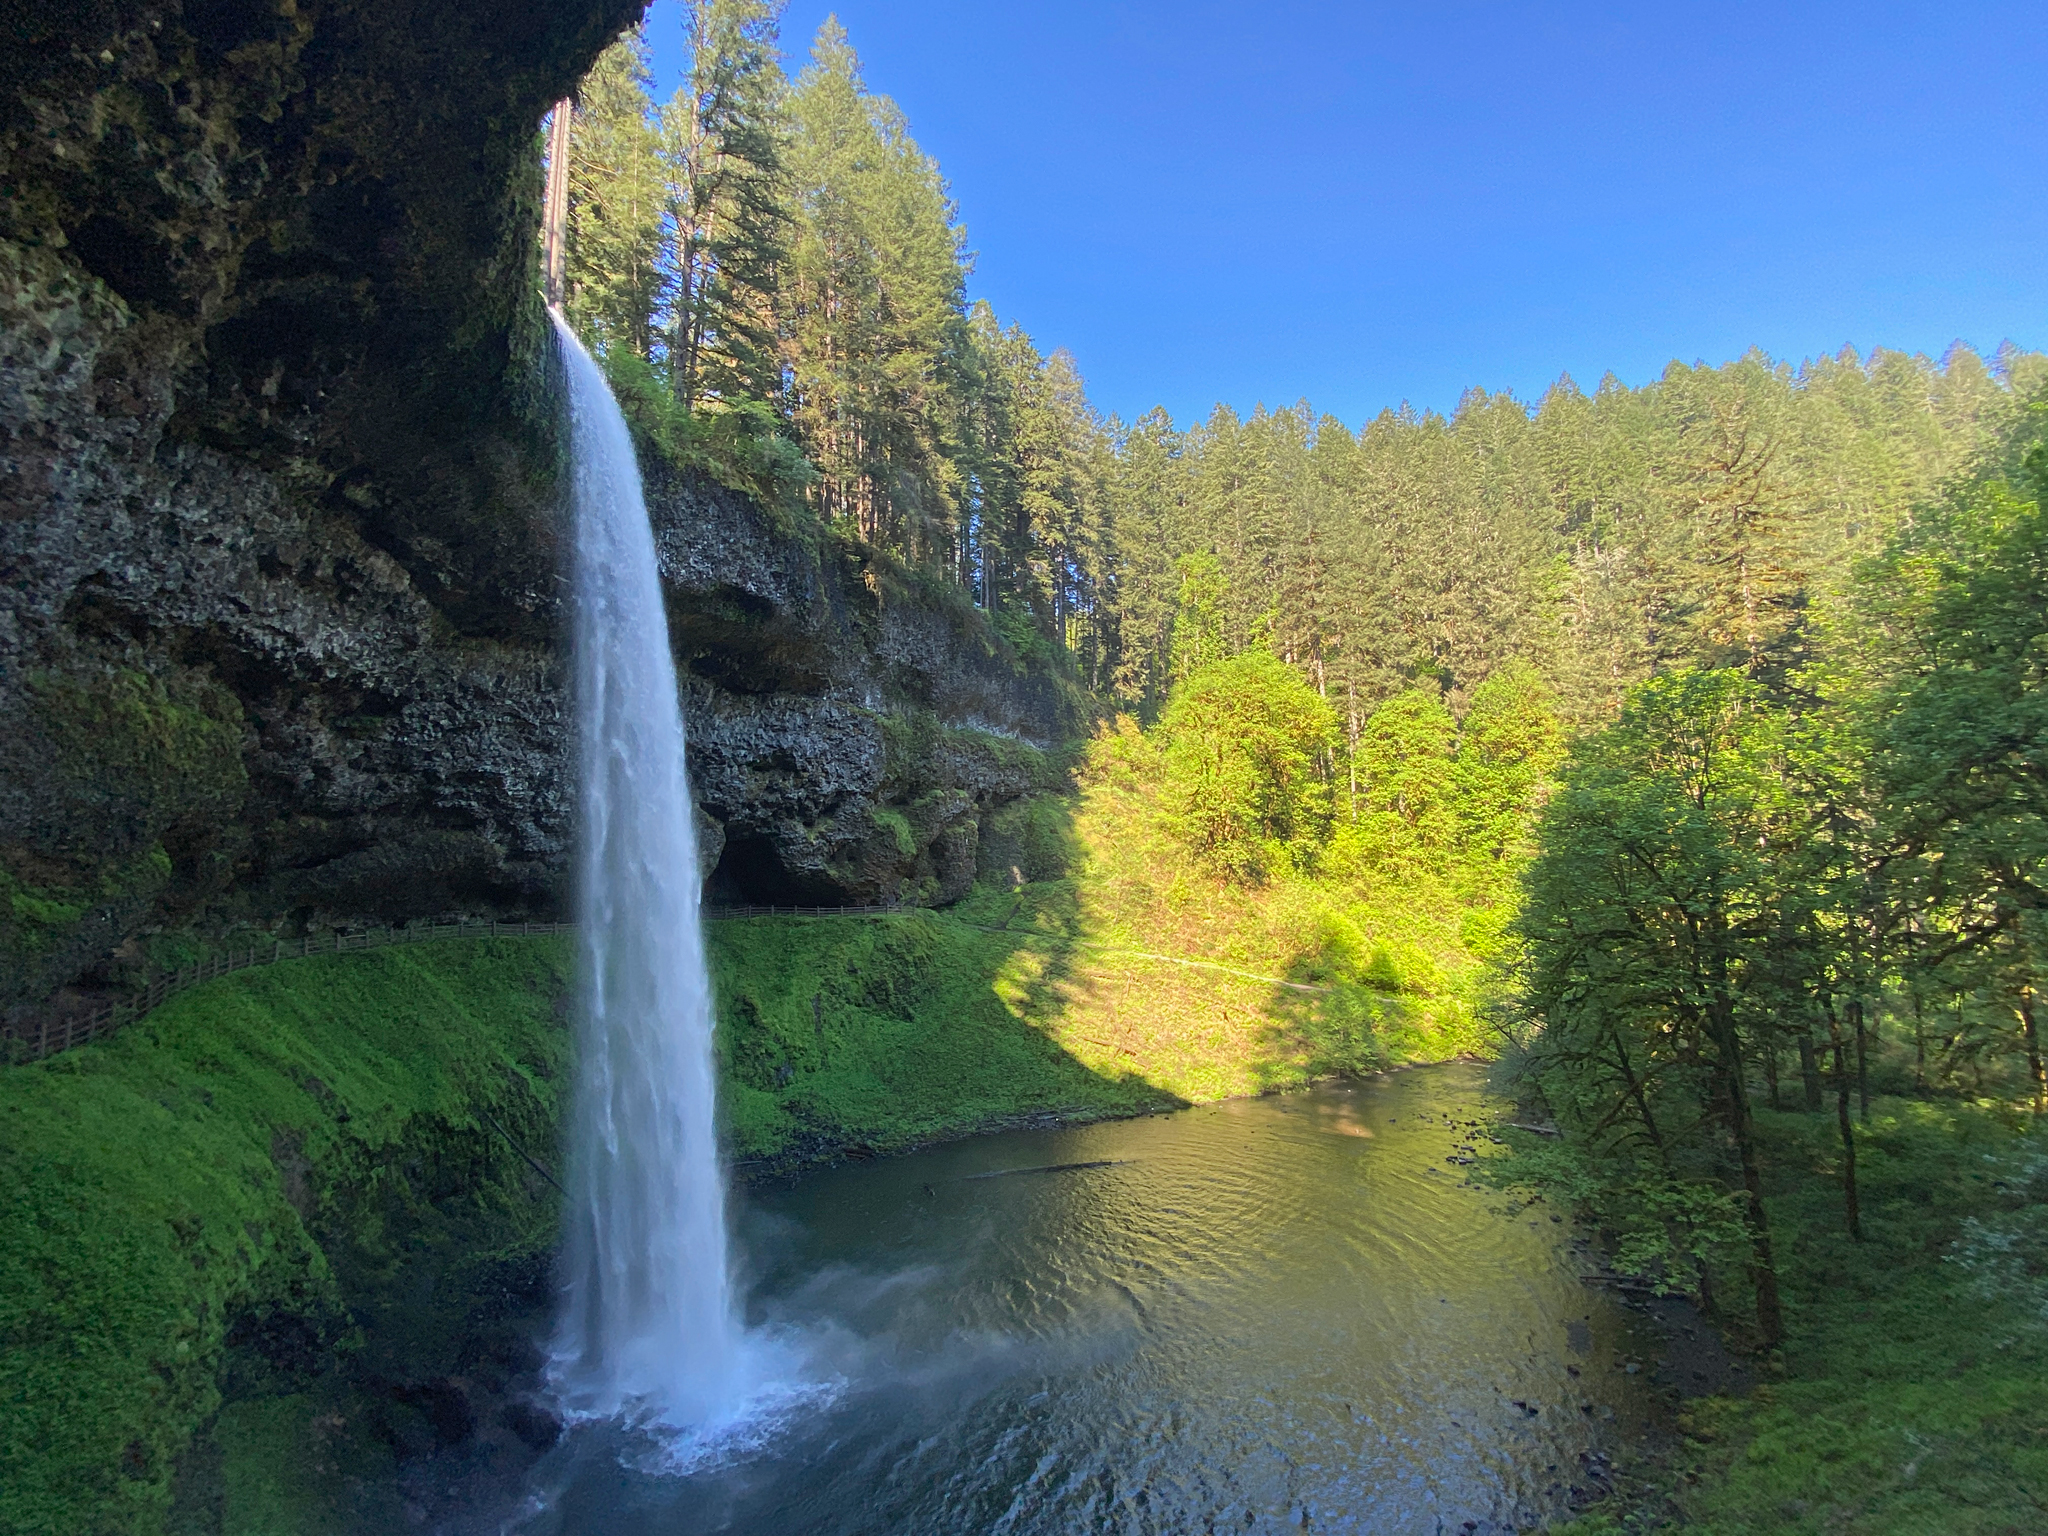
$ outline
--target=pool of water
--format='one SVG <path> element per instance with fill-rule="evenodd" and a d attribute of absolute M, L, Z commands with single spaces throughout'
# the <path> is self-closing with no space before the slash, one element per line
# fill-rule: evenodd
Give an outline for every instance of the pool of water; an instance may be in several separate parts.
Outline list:
<path fill-rule="evenodd" d="M 1489 1108 L 1477 1070 L 1453 1065 L 1364 1083 L 1069 1130 L 1004 1134 L 825 1173 L 747 1195 L 735 1219 L 753 1327 L 783 1339 L 819 1391 L 755 1437 L 680 1469 L 661 1445 L 609 1430 L 578 1430 L 542 1462 L 509 1529 L 538 1536 L 837 1533 L 1265 1532 L 1488 1533 L 1534 1528 L 1598 1487 L 1605 1450 L 1650 1426 L 1656 1405 L 1624 1360 L 1653 1350 L 1637 1319 L 1579 1280 L 1563 1224 L 1466 1184 L 1460 1158 Z"/>

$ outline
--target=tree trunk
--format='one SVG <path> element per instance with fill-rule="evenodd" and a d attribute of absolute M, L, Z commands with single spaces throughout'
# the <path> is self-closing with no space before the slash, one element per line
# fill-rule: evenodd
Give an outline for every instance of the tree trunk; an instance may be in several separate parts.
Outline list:
<path fill-rule="evenodd" d="M 554 105 L 550 127 L 543 238 L 543 278 L 546 301 L 558 309 L 565 301 L 566 279 L 566 234 L 570 149 L 570 131 L 573 112 L 573 99 L 565 98 Z"/>
<path fill-rule="evenodd" d="M 2015 1007 L 2021 1021 L 2033 1092 L 2033 1106 L 2037 1115 L 2048 1108 L 2048 1075 L 2044 1075 L 2044 1066 L 2035 1016 L 2033 987 L 2029 982 L 2020 988 Z"/>
<path fill-rule="evenodd" d="M 1777 1113 L 1783 1109 L 1778 1066 L 1778 1052 L 1776 1041 L 1771 1041 L 1763 1050 L 1763 1063 L 1771 1110 Z"/>
<path fill-rule="evenodd" d="M 1852 1025 L 1854 1037 L 1859 1108 L 1859 1119 L 1865 1126 L 1869 1123 L 1870 1100 L 1867 1064 L 1867 1035 L 1864 1003 L 1861 998 L 1852 998 L 1846 1005 Z"/>
<path fill-rule="evenodd" d="M 1836 1081 L 1836 1104 L 1838 1128 L 1843 1150 L 1843 1185 L 1845 1216 L 1849 1233 L 1854 1240 L 1861 1242 L 1860 1209 L 1856 1167 L 1856 1144 L 1849 1106 L 1850 1091 L 1843 1035 L 1831 1004 L 1827 1012 L 1830 1029 L 1834 1073 Z"/>
<path fill-rule="evenodd" d="M 1751 1277 L 1755 1293 L 1758 1326 L 1765 1348 L 1777 1348 L 1784 1336 L 1783 1315 L 1748 1097 L 1741 1060 L 1740 1037 L 1724 975 L 1717 975 L 1708 1012 L 1728 1105 L 1730 1129 L 1736 1143 L 1745 1192 L 1752 1235 Z"/>
<path fill-rule="evenodd" d="M 1916 1091 L 1924 1092 L 1926 1085 L 1926 1053 L 1922 1001 L 1916 989 L 1912 996 L 1915 1054 L 1915 1083 Z"/>
<path fill-rule="evenodd" d="M 1797 1039 L 1806 1112 L 1818 1113 L 1823 1109 L 1821 1074 L 1809 1022 L 1802 1020 Z"/>

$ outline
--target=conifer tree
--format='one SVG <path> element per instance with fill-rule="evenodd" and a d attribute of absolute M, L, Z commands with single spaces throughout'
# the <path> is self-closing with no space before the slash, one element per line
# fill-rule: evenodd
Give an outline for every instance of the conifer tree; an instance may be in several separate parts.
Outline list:
<path fill-rule="evenodd" d="M 954 560 L 966 341 L 964 235 L 937 165 L 916 146 L 895 103 L 868 91 L 843 28 L 828 18 L 792 98 L 796 231 L 780 296 L 791 414 L 821 477 L 816 495 L 827 517 L 848 519 L 868 543 L 894 548 L 916 562 L 947 568 Z"/>
<path fill-rule="evenodd" d="M 1178 593 L 1174 554 L 1180 539 L 1176 515 L 1181 486 L 1180 437 L 1164 411 L 1154 409 L 1117 438 L 1105 494 L 1116 521 L 1119 557 L 1120 660 L 1115 690 L 1136 703 L 1143 719 L 1155 720 L 1171 684 L 1171 663 Z"/>
<path fill-rule="evenodd" d="M 571 130 L 565 312 L 580 335 L 600 356 L 618 348 L 646 360 L 654 353 L 656 317 L 666 300 L 661 252 L 665 236 L 666 201 L 658 139 L 652 120 L 645 41 L 638 29 L 624 35 L 603 52 L 579 87 Z"/>
<path fill-rule="evenodd" d="M 669 169 L 672 210 L 672 293 L 667 335 L 668 363 L 675 393 L 688 409 L 708 401 L 773 400 L 780 394 L 782 364 L 777 335 L 777 286 L 787 255 L 792 211 L 787 168 L 786 84 L 777 58 L 779 0 L 694 0 L 687 12 L 690 52 L 687 76 L 661 117 L 662 150 Z"/>
<path fill-rule="evenodd" d="M 1990 364 L 1960 345 L 1941 359 L 1848 351 L 1791 369 L 1754 353 L 1720 368 L 1675 363 L 1640 389 L 1608 377 L 1589 395 L 1565 377 L 1534 405 L 1475 389 L 1452 415 L 1389 409 L 1355 432 L 1301 404 L 1242 415 L 1221 406 L 1184 433 L 1158 411 L 1126 430 L 1094 412 L 1074 360 L 964 300 L 969 261 L 948 187 L 892 102 L 868 90 L 842 27 L 828 20 L 794 89 L 775 57 L 779 0 L 692 0 L 689 74 L 667 110 L 650 112 L 644 46 L 635 32 L 604 53 L 579 93 L 570 152 L 568 313 L 599 353 L 665 371 L 698 449 L 736 419 L 735 454 L 794 463 L 770 408 L 802 442 L 815 507 L 878 554 L 960 582 L 1020 650 L 1060 656 L 1081 683 L 1156 716 L 1173 684 L 1221 658 L 1263 650 L 1295 669 L 1336 712 L 1347 789 L 1368 722 L 1383 703 L 1419 686 L 1459 712 L 1511 660 L 1534 667 L 1574 725 L 1602 724 L 1645 677 L 1682 665 L 1735 666 L 1773 691 L 1795 687 L 1831 611 L 1848 604 L 1856 570 L 1944 485 L 1970 472 L 2048 375 L 2048 359 L 2004 348 Z"/>

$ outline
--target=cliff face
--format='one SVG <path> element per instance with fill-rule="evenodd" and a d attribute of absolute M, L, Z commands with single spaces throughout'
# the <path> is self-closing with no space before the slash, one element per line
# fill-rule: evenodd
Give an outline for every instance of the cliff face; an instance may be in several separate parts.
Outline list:
<path fill-rule="evenodd" d="M 717 487 L 655 478 L 650 505 L 683 687 L 693 791 L 712 824 L 704 857 L 714 898 L 764 902 L 950 901 L 965 893 L 979 866 L 1001 865 L 1004 854 L 986 834 L 992 812 L 1044 786 L 1053 768 L 1043 747 L 1074 728 L 1066 697 L 1049 676 L 1021 674 L 958 596 L 857 566 L 825 541 L 822 550 L 780 535 L 748 500 Z"/>
<path fill-rule="evenodd" d="M 559 506 L 544 327 L 533 283 L 538 119 L 639 7 L 633 0 L 454 0 L 426 9 L 388 0 L 198 0 L 71 7 L 12 21 L 0 129 L 0 839 L 0 1018 L 36 1011 L 70 987 L 116 981 L 163 932 L 555 910 L 569 837 Z M 735 898 L 829 901 L 951 897 L 973 877 L 990 813 L 1040 780 L 1045 742 L 1071 727 L 1059 690 L 1012 667 L 975 616 L 837 549 L 784 535 L 743 497 L 689 478 L 659 477 L 651 489 L 716 892 Z"/>

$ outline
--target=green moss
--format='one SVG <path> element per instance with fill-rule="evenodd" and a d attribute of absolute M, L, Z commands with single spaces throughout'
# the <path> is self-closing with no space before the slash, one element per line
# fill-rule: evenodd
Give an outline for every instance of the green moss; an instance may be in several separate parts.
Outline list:
<path fill-rule="evenodd" d="M 138 900 L 147 900 L 163 888 L 171 875 L 171 860 L 161 844 L 152 844 L 137 854 L 109 860 L 83 873 L 75 884 L 39 886 L 24 882 L 0 866 L 0 934 L 0 957 L 10 952 L 24 959 L 44 955 L 68 937 L 99 903 L 131 906 Z"/>
<path fill-rule="evenodd" d="M 56 893 L 28 888 L 0 870 L 0 892 L 5 894 L 9 911 L 17 922 L 31 928 L 46 928 L 68 926 L 83 918 L 85 908 L 74 901 L 67 901 Z M 34 935 L 27 942 L 35 942 Z"/>
<path fill-rule="evenodd" d="M 933 711 L 917 707 L 874 712 L 874 717 L 884 743 L 885 780 L 894 795 L 907 796 L 978 777 L 994 780 L 1010 779 L 1033 791 L 1066 790 L 1073 754 L 1065 750 L 1049 750 L 995 731 L 944 724 Z"/>
<path fill-rule="evenodd" d="M 87 678 L 47 675 L 30 680 L 37 715 L 69 769 L 79 776 L 120 775 L 145 788 L 168 780 L 204 792 L 238 795 L 247 783 L 240 756 L 242 721 L 239 702 L 220 686 L 188 679 L 175 696 L 162 678 L 137 671 L 119 670 Z"/>
<path fill-rule="evenodd" d="M 937 717 L 927 709 L 877 711 L 874 716 L 883 741 L 885 782 L 898 787 L 922 785 L 927 779 L 941 730 Z"/>
<path fill-rule="evenodd" d="M 232 1402 L 224 1407 L 212 1434 L 220 1450 L 218 1502 L 220 1536 L 338 1536 L 361 1526 L 349 1519 L 351 1501 L 333 1440 L 339 1427 L 313 1392 Z M 358 1481 L 364 1471 L 362 1446 L 350 1442 L 345 1448 L 350 1470 Z M 392 1507 L 388 1528 L 398 1528 L 403 1512 Z M 396 1472 L 394 1463 L 377 1471 Z M 396 1498 L 376 1501 L 397 1504 Z"/>
<path fill-rule="evenodd" d="M 875 806 L 869 814 L 878 826 L 891 833 L 898 852 L 905 857 L 914 856 L 917 851 L 916 838 L 906 816 L 900 812 L 886 806 Z"/>
<path fill-rule="evenodd" d="M 223 1370 L 255 1397 L 300 1384 L 261 1353 L 228 1349 L 229 1328 L 239 1320 L 283 1320 L 327 1350 L 364 1348 L 349 1304 L 374 1324 L 403 1315 L 404 1306 L 379 1290 L 377 1266 L 417 1235 L 438 1199 L 457 1209 L 453 1242 L 490 1238 L 500 1250 L 551 1242 L 553 1205 L 527 1192 L 528 1170 L 477 1117 L 481 1105 L 513 1132 L 547 1144 L 564 1041 L 553 1012 L 565 957 L 560 939 L 451 942 L 295 961 L 234 976 L 181 995 L 114 1039 L 35 1065 L 0 1070 L 0 1528 L 12 1532 L 123 1532 L 161 1529 L 178 1453 L 221 1404 Z"/>
<path fill-rule="evenodd" d="M 1052 790 L 1064 787 L 1067 772 L 1071 765 L 1071 752 L 1051 751 L 1020 739 L 972 727 L 942 727 L 941 739 L 948 748 L 963 755 L 979 755 L 1003 769 L 1023 775 L 1034 790 Z"/>
<path fill-rule="evenodd" d="M 60 822 L 91 830 L 89 844 L 0 848 L 0 967 L 12 961 L 21 979 L 36 974 L 36 965 L 60 957 L 66 944 L 97 907 L 131 914 L 162 893 L 174 875 L 167 840 L 192 849 L 212 845 L 233 822 L 248 789 L 241 753 L 243 726 L 239 703 L 225 690 L 198 674 L 163 679 L 128 670 L 42 675 L 31 678 L 28 729 L 47 753 L 52 786 L 66 807 Z"/>

